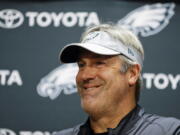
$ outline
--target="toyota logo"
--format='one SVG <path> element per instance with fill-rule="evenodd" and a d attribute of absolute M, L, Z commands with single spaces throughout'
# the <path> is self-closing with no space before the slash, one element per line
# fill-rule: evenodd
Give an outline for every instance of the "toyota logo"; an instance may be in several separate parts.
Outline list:
<path fill-rule="evenodd" d="M 5 28 L 6 28 L 10 29 L 15 28 L 19 26 L 23 23 L 24 19 L 23 15 L 22 14 L 22 13 L 17 10 L 13 9 L 3 9 L 5 10 L 1 10 L 0 13 L 0 27 Z"/>

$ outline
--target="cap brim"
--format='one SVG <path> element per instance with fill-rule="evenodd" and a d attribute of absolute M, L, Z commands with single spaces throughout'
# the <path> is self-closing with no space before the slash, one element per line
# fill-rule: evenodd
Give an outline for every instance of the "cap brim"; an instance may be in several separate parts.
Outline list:
<path fill-rule="evenodd" d="M 70 44 L 66 46 L 60 51 L 59 58 L 61 62 L 66 63 L 70 63 L 77 62 L 77 59 L 79 54 L 79 50 L 80 48 L 83 49 L 87 50 L 94 53 L 102 55 L 117 55 L 120 53 L 116 51 L 106 47 L 104 47 L 100 45 L 88 43 L 73 43 L 71 44 Z"/>

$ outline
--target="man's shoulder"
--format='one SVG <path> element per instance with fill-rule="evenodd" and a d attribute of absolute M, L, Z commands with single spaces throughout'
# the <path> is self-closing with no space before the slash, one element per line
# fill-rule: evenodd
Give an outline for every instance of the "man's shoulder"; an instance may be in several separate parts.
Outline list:
<path fill-rule="evenodd" d="M 167 117 L 161 116 L 154 114 L 149 114 L 145 113 L 142 118 L 144 119 L 144 121 L 150 124 L 153 124 L 161 126 L 166 128 L 169 127 L 169 128 L 176 125 L 180 126 L 180 120 L 176 118 L 172 117 Z"/>
<path fill-rule="evenodd" d="M 153 132 L 164 133 L 164 135 L 180 135 L 180 120 L 176 118 L 172 117 L 165 117 L 153 114 L 150 114 L 144 113 L 144 115 L 142 115 L 142 120 L 144 124 L 146 130 L 148 130 L 152 132 L 153 134 Z"/>
<path fill-rule="evenodd" d="M 77 125 L 71 128 L 64 129 L 60 131 L 54 133 L 53 135 L 77 135 L 79 131 L 81 124 Z"/>

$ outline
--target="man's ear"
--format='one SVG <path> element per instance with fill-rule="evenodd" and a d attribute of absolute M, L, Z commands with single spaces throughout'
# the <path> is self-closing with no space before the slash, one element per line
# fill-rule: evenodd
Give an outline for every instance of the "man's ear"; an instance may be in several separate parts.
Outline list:
<path fill-rule="evenodd" d="M 129 86 L 131 86 L 135 85 L 140 75 L 141 68 L 139 64 L 136 64 L 134 65 L 128 69 L 127 75 L 128 77 L 128 82 Z"/>

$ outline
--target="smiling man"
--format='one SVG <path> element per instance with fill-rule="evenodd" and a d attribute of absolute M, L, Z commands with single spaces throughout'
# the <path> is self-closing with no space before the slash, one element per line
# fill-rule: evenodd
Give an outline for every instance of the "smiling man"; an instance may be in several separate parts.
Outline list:
<path fill-rule="evenodd" d="M 174 118 L 167 118 L 151 114 L 145 113 L 142 107 L 138 105 L 140 91 L 142 83 L 141 77 L 141 73 L 143 65 L 144 53 L 143 47 L 138 39 L 134 34 L 127 30 L 118 26 L 107 24 L 102 24 L 87 29 L 83 34 L 80 43 L 73 43 L 66 46 L 60 51 L 60 60 L 64 63 L 68 63 L 77 62 L 79 69 L 76 79 L 77 86 L 81 101 L 81 105 L 83 109 L 89 116 L 88 120 L 84 123 L 71 128 L 56 133 L 56 135 L 180 135 L 180 121 Z"/>

